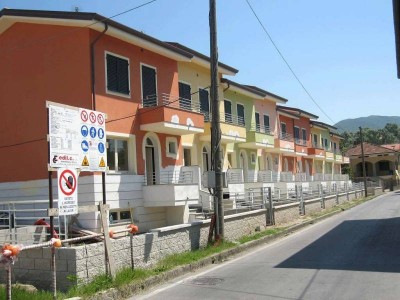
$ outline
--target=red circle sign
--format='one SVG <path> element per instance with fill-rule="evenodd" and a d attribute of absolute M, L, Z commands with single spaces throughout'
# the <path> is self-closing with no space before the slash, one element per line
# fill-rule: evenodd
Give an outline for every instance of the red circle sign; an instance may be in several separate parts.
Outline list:
<path fill-rule="evenodd" d="M 60 175 L 59 180 L 59 187 L 64 195 L 68 196 L 72 195 L 75 191 L 77 186 L 77 182 L 75 174 L 70 170 L 69 171 L 68 169 L 63 171 Z"/>
<path fill-rule="evenodd" d="M 104 118 L 103 114 L 99 113 L 101 114 L 98 114 L 97 119 L 99 124 L 102 125 L 104 122 Z"/>
<path fill-rule="evenodd" d="M 81 113 L 81 118 L 83 122 L 86 122 L 88 119 L 88 113 L 84 110 L 82 110 Z"/>
<path fill-rule="evenodd" d="M 89 118 L 90 118 L 91 123 L 95 123 L 96 121 L 96 116 L 94 112 L 90 112 Z"/>

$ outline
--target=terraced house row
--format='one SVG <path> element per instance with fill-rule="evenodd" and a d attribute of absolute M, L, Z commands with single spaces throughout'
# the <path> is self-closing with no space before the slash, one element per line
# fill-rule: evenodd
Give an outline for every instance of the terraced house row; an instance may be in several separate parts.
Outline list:
<path fill-rule="evenodd" d="M 47 114 L 45 104 L 47 100 L 67 105 L 97 110 L 107 114 L 106 132 L 108 141 L 107 158 L 109 169 L 106 179 L 107 203 L 111 204 L 110 225 L 120 225 L 133 220 L 144 231 L 154 228 L 189 222 L 189 204 L 199 204 L 209 208 L 212 198 L 204 185 L 204 173 L 211 167 L 211 122 L 209 89 L 210 81 L 209 57 L 175 42 L 164 42 L 94 13 L 37 11 L 3 9 L 0 13 L 0 98 L 4 110 L 0 134 L 2 165 L 0 176 L 0 202 L 38 201 L 48 199 Z M 231 79 L 239 70 L 220 62 L 218 67 L 223 159 L 223 168 L 226 173 L 227 187 L 223 189 L 227 200 L 234 194 L 268 186 L 283 190 L 296 185 L 331 184 L 348 180 L 341 172 L 341 165 L 350 161 L 339 152 L 340 136 L 332 126 L 317 121 L 318 116 L 300 109 L 287 106 L 288 100 L 255 86 L 238 83 Z M 79 205 L 92 204 L 102 200 L 101 175 L 81 172 L 78 189 Z M 80 214 L 75 220 L 80 226 L 92 230 L 100 229 L 97 213 Z"/>

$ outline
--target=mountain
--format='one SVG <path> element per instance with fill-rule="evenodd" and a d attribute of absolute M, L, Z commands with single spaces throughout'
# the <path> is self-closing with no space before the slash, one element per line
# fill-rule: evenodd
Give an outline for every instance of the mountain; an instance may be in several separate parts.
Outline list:
<path fill-rule="evenodd" d="M 387 123 L 392 123 L 396 124 L 400 126 L 400 116 L 383 116 L 371 115 L 371 116 L 352 119 L 347 119 L 340 121 L 334 125 L 341 132 L 345 131 L 352 132 L 358 131 L 360 126 L 363 128 L 378 129 L 384 128 Z"/>

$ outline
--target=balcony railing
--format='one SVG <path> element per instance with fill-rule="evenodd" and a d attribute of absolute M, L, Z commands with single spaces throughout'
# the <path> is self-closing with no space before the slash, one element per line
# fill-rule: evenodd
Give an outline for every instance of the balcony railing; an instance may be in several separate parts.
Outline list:
<path fill-rule="evenodd" d="M 183 171 L 175 170 L 173 171 L 162 171 L 158 173 L 154 172 L 149 176 L 145 176 L 145 185 L 156 185 L 179 184 L 195 184 L 194 181 L 193 171 Z"/>
<path fill-rule="evenodd" d="M 312 147 L 314 148 L 321 149 L 325 149 L 325 148 L 322 144 L 317 142 L 316 144 L 316 142 L 312 142 Z"/>
<path fill-rule="evenodd" d="M 243 183 L 243 170 L 241 169 L 228 169 L 226 173 L 227 178 L 227 182 L 232 184 Z"/>
<path fill-rule="evenodd" d="M 269 135 L 273 135 L 269 126 L 263 126 L 259 124 L 252 123 L 250 129 L 250 131 L 255 132 L 253 131 L 260 133 L 268 134 Z"/>
<path fill-rule="evenodd" d="M 270 170 L 265 170 L 263 171 L 259 171 L 258 174 L 258 182 L 278 182 L 278 179 L 279 177 L 277 172 Z"/>
<path fill-rule="evenodd" d="M 195 112 L 200 113 L 200 107 L 199 103 L 194 101 L 190 99 L 186 99 L 181 97 L 172 96 L 169 94 L 164 93 L 160 95 L 162 96 L 156 94 L 148 96 L 142 100 L 141 108 L 163 106 L 168 107 L 185 110 L 186 111 L 191 111 Z"/>
<path fill-rule="evenodd" d="M 298 145 L 303 146 L 307 146 L 308 144 L 307 140 L 304 140 L 299 138 L 295 138 L 295 143 Z"/>
<path fill-rule="evenodd" d="M 293 173 L 291 172 L 281 172 L 280 175 L 280 181 L 283 182 L 293 182 Z"/>
<path fill-rule="evenodd" d="M 245 122 L 244 118 L 240 116 L 227 113 L 224 113 L 220 115 L 220 122 L 241 126 L 245 126 Z M 199 111 L 204 115 L 204 121 L 209 122 L 213 121 L 212 120 L 212 118 L 211 113 L 203 110 Z"/>
<path fill-rule="evenodd" d="M 241 126 L 245 126 L 245 122 L 244 117 L 227 113 L 225 113 L 221 115 L 221 117 L 220 121 L 223 122 L 230 124 L 238 125 Z"/>
<path fill-rule="evenodd" d="M 294 141 L 293 136 L 292 134 L 286 133 L 281 133 L 283 132 L 279 133 L 279 139 L 282 140 L 293 142 Z"/>

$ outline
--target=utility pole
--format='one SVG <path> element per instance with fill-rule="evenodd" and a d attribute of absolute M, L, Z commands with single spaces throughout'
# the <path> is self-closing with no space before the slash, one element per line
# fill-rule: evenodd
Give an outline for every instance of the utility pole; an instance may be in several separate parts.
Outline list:
<path fill-rule="evenodd" d="M 211 85 L 210 90 L 212 115 L 211 126 L 211 143 L 212 153 L 211 151 L 212 166 L 215 173 L 214 204 L 214 211 L 216 219 L 215 238 L 216 241 L 224 238 L 224 215 L 222 202 L 223 198 L 222 181 L 222 164 L 220 143 L 221 139 L 220 120 L 219 100 L 218 95 L 218 56 L 217 41 L 216 18 L 216 0 L 210 0 L 209 3 L 210 8 L 209 15 L 210 37 L 210 63 Z"/>
<path fill-rule="evenodd" d="M 363 138 L 362 127 L 359 127 L 360 132 L 361 148 L 362 160 L 363 176 L 365 191 L 365 196 L 366 198 L 368 194 L 367 191 L 367 185 L 366 172 L 366 168 L 364 155 Z"/>

